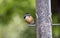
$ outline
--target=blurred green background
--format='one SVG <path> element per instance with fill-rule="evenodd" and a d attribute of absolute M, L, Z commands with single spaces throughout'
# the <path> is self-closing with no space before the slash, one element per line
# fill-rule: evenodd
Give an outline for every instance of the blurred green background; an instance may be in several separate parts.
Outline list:
<path fill-rule="evenodd" d="M 36 38 L 36 27 L 31 27 L 27 26 L 30 25 L 25 22 L 23 16 L 24 18 L 25 13 L 27 13 L 27 12 L 31 14 L 35 19 L 37 17 L 35 16 L 36 10 L 36 0 L 0 0 L 0 38 Z M 52 26 L 52 30 L 53 38 L 60 38 L 60 27 L 58 26 Z M 53 13 L 52 18 L 53 23 L 59 23 L 59 18 L 58 17 L 60 16 L 54 13 L 54 9 L 51 11 L 53 11 L 52 15 Z M 54 6 L 55 5 L 52 5 L 52 9 Z"/>

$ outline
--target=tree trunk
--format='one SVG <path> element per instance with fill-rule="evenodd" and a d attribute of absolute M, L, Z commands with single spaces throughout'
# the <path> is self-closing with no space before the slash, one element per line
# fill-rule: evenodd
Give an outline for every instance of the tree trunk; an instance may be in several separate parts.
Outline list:
<path fill-rule="evenodd" d="M 36 20 L 37 24 L 36 22 L 37 26 L 37 38 L 52 38 L 52 25 L 51 27 L 52 23 L 51 12 L 51 0 L 36 0 L 36 4 L 37 2 L 36 7 L 36 13 L 37 11 L 36 16 L 36 18 L 37 22 Z"/>

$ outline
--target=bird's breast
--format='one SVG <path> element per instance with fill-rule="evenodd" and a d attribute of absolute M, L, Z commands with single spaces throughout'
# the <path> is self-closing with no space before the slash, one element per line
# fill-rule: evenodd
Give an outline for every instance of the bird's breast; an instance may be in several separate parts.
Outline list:
<path fill-rule="evenodd" d="M 33 17 L 29 16 L 31 17 L 28 17 L 24 20 L 28 23 L 32 23 L 34 21 Z"/>

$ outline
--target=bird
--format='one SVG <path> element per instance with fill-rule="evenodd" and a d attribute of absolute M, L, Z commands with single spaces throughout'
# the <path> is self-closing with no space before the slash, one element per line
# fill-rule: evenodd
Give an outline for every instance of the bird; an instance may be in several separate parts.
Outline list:
<path fill-rule="evenodd" d="M 26 23 L 34 25 L 32 24 L 35 24 L 34 21 L 34 19 L 30 13 L 27 13 L 24 15 L 24 19 Z"/>

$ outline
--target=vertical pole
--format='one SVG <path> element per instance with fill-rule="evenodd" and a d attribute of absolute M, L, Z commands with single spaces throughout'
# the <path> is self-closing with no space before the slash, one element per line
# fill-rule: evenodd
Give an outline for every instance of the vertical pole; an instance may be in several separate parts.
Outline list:
<path fill-rule="evenodd" d="M 37 38 L 52 38 L 52 25 L 51 27 L 52 23 L 52 22 L 51 18 L 52 20 L 51 16 L 51 0 L 36 0 L 36 13 L 37 11 L 36 16 L 36 18 L 37 22 L 36 20 L 37 24 L 36 22 L 37 26 Z"/>

